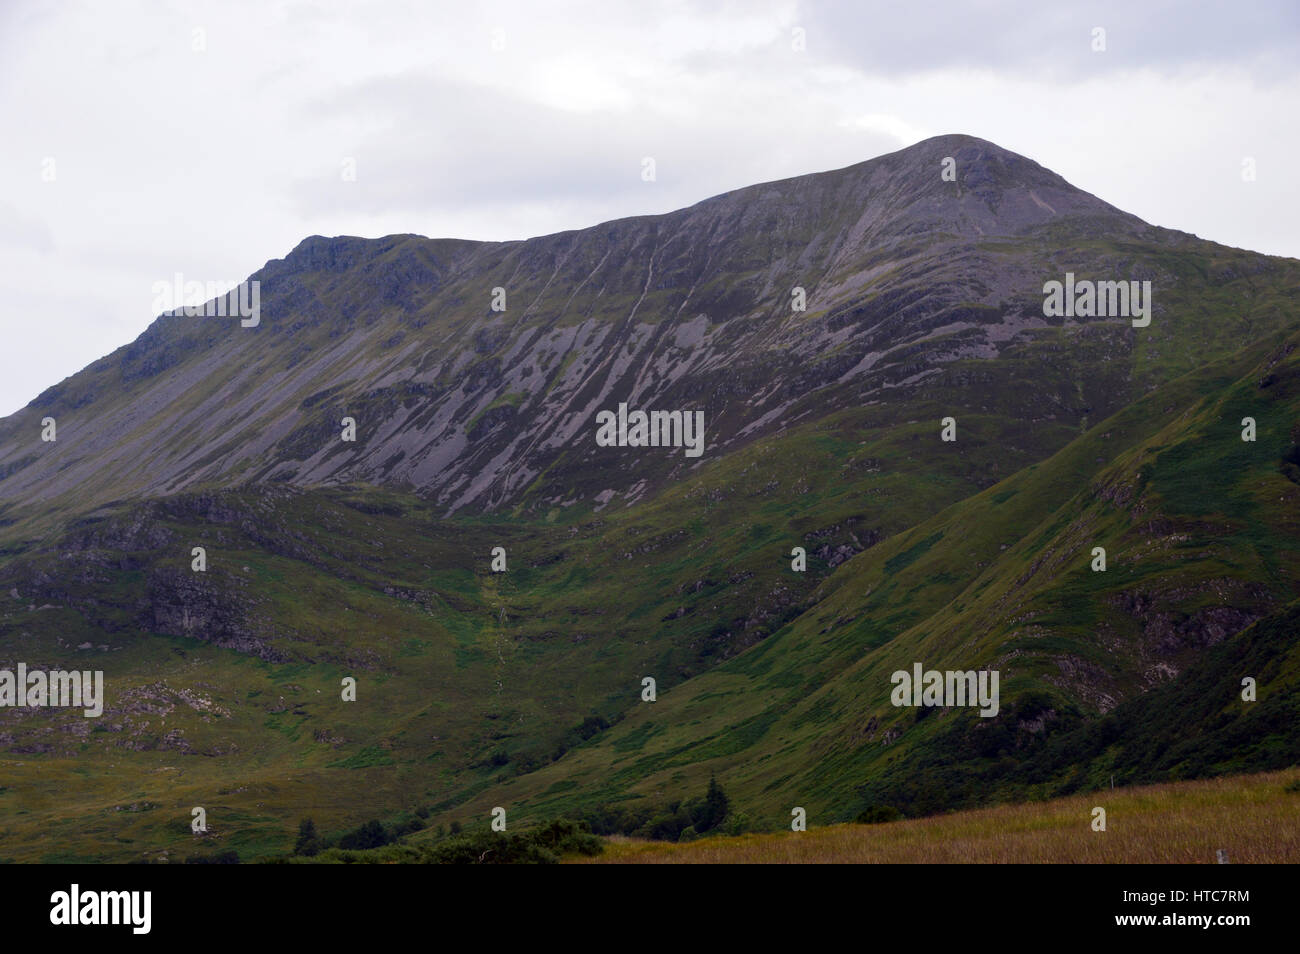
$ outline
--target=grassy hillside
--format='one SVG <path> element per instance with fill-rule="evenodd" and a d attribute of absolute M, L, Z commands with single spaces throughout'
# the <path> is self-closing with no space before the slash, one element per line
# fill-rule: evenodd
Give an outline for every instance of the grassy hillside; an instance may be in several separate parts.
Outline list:
<path fill-rule="evenodd" d="M 1300 413 L 1296 341 L 1268 343 L 1175 382 L 1091 430 L 1060 453 L 860 554 L 821 584 L 817 604 L 765 642 L 647 705 L 555 765 L 493 790 L 494 804 L 524 805 L 542 817 L 587 812 L 601 804 L 656 805 L 701 789 L 714 772 L 757 826 L 779 826 L 796 803 L 828 821 L 848 820 L 870 805 L 890 804 L 912 815 L 997 798 L 1017 799 L 1101 785 L 1116 770 L 1124 782 L 1161 777 L 1145 764 L 1175 711 L 1188 748 L 1203 753 L 1161 771 L 1192 774 L 1296 762 L 1297 699 L 1293 601 L 1297 599 L 1296 486 L 1290 470 Z M 889 674 L 919 661 L 929 668 L 1000 668 L 1003 712 L 985 723 L 970 713 L 892 707 Z M 1242 443 L 1240 419 L 1247 410 L 1258 419 L 1259 440 Z M 1259 681 L 1259 702 L 1242 703 L 1239 680 L 1249 674 Z M 1094 544 L 1108 548 L 1108 569 L 1100 574 L 1089 569 Z M 1082 750 L 1075 745 L 1091 728 L 1104 733 Z M 1222 755 L 1230 734 L 1239 735 L 1236 758 Z M 1208 686 L 1213 694 L 1191 706 L 1185 697 Z"/>
<path fill-rule="evenodd" d="M 796 803 L 820 821 L 842 821 L 875 804 L 913 815 L 996 799 L 1022 799 L 1098 786 L 1114 772 L 1127 782 L 1289 764 L 1297 760 L 1294 628 L 1297 571 L 1294 463 L 1300 401 L 1295 340 L 1273 339 L 1171 383 L 1069 443 L 1062 451 L 983 490 L 987 474 L 1016 465 L 994 420 L 962 419 L 958 443 L 941 443 L 934 421 L 873 432 L 870 409 L 845 413 L 751 445 L 647 503 L 581 522 L 443 521 L 425 500 L 369 487 L 309 492 L 277 487 L 184 496 L 106 511 L 79 522 L 52 548 L 24 548 L 1 569 L 5 660 L 104 669 L 113 691 L 103 719 L 11 709 L 4 726 L 5 791 L 0 792 L 0 858 L 25 859 L 156 857 L 233 848 L 252 859 L 282 852 L 302 816 L 336 832 L 376 816 L 398 825 L 418 810 L 431 825 L 480 819 L 502 804 L 517 824 L 615 810 L 653 814 L 720 777 L 748 825 L 780 828 Z M 888 674 L 917 660 L 932 668 L 1000 668 L 1003 712 L 985 725 L 966 713 L 892 708 Z M 1244 666 L 1259 682 L 1259 703 L 1234 702 Z M 190 807 L 206 807 L 212 831 L 195 846 Z M 1178 731 L 1197 741 L 1193 750 L 1163 758 Z M 791 546 L 809 549 L 809 573 L 790 570 Z M 190 548 L 208 548 L 208 572 L 190 571 Z M 340 701 L 341 677 L 358 678 L 358 702 Z M 491 547 L 506 547 L 508 572 L 490 572 Z M 1093 545 L 1107 547 L 1107 572 L 1088 569 Z M 640 702 L 641 679 L 659 680 L 658 702 Z M 1243 444 L 1239 421 L 1254 415 L 1260 439 Z"/>
<path fill-rule="evenodd" d="M 194 850 L 188 826 L 192 806 L 208 809 L 213 835 L 202 843 L 256 857 L 277 852 L 299 818 L 310 814 L 325 830 L 432 806 L 445 814 L 465 797 L 546 765 L 624 716 L 638 702 L 643 676 L 653 674 L 664 692 L 764 639 L 808 606 L 815 584 L 853 554 L 918 521 L 951 495 L 973 494 L 996 473 L 1045 452 L 1030 440 L 1012 454 L 998 447 L 1002 432 L 973 420 L 957 465 L 936 468 L 935 422 L 896 431 L 874 430 L 872 408 L 757 442 L 653 500 L 583 521 L 443 520 L 428 500 L 371 487 L 305 492 L 282 486 L 192 495 L 103 509 L 78 521 L 51 546 L 14 547 L 0 571 L 0 665 L 103 668 L 110 691 L 108 712 L 96 723 L 68 713 L 6 710 L 0 742 L 6 745 L 6 787 L 0 799 L 0 859 L 156 857 Z M 360 680 L 356 704 L 340 701 L 340 679 L 348 674 Z M 808 552 L 808 572 L 792 573 L 790 551 L 797 544 Z M 192 547 L 205 546 L 209 568 L 201 575 L 190 570 Z M 506 548 L 508 572 L 491 573 L 491 550 Z"/>

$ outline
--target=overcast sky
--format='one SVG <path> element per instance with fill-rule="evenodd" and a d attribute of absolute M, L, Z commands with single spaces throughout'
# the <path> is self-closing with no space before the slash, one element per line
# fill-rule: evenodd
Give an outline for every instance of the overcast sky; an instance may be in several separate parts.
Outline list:
<path fill-rule="evenodd" d="M 379 236 L 393 232 L 482 239 L 524 238 L 636 214 L 666 212 L 746 184 L 845 166 L 942 133 L 970 133 L 1029 156 L 1078 186 L 1148 221 L 1239 247 L 1300 258 L 1300 1 L 1216 3 L 866 2 L 360 2 L 0 2 L 0 416 L 136 336 L 152 321 L 153 285 L 180 272 L 191 281 L 240 280 L 311 234 Z M 642 181 L 642 158 L 655 158 L 657 181 Z M 1105 51 L 1094 52 L 1097 27 L 1104 28 Z M 1254 160 L 1255 181 L 1242 177 L 1246 159 Z"/>

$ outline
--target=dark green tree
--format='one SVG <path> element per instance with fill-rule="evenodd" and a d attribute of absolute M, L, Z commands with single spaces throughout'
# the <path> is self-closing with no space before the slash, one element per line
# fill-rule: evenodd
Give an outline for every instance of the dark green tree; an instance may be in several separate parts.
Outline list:
<path fill-rule="evenodd" d="M 377 820 L 372 820 L 346 834 L 339 840 L 339 847 L 348 850 L 366 850 L 381 847 L 388 843 L 391 839 L 381 823 Z"/>
<path fill-rule="evenodd" d="M 704 803 L 695 827 L 697 832 L 704 832 L 714 829 L 724 821 L 729 811 L 729 799 L 717 781 L 716 776 L 712 776 L 705 796 Z"/>
<path fill-rule="evenodd" d="M 293 854 L 305 856 L 312 856 L 318 853 L 320 846 L 313 820 L 309 818 L 305 818 L 301 821 L 297 840 Z"/>

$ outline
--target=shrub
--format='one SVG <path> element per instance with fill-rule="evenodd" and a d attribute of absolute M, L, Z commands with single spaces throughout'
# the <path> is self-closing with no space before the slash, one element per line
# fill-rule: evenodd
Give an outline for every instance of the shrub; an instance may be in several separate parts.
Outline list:
<path fill-rule="evenodd" d="M 874 824 L 891 822 L 900 820 L 904 817 L 899 810 L 889 805 L 872 805 L 859 813 L 855 820 L 858 824 Z"/>
<path fill-rule="evenodd" d="M 371 820 L 356 829 L 345 834 L 339 840 L 338 847 L 347 850 L 363 850 L 377 848 L 389 843 L 392 839 L 378 820 Z"/>
<path fill-rule="evenodd" d="M 734 812 L 729 815 L 723 827 L 724 832 L 728 835 L 736 836 L 749 832 L 751 823 L 749 818 L 744 812 Z"/>
<path fill-rule="evenodd" d="M 583 817 L 594 833 L 603 835 L 621 834 L 654 840 L 669 841 L 681 840 L 687 829 L 691 829 L 694 836 L 721 829 L 730 816 L 730 800 L 714 777 L 704 796 L 686 801 L 674 801 L 657 808 L 646 806 L 631 808 L 620 806 L 607 806 L 590 811 Z M 742 830 L 748 828 L 748 819 L 741 821 Z"/>
<path fill-rule="evenodd" d="M 450 839 L 427 848 L 421 860 L 428 863 L 451 864 L 540 864 L 557 863 L 561 855 L 574 853 L 597 855 L 604 849 L 601 840 L 592 834 L 585 824 L 564 820 L 558 820 L 545 826 L 518 833 L 503 833 L 481 830 Z"/>
<path fill-rule="evenodd" d="M 194 855 L 188 856 L 185 860 L 185 864 L 237 864 L 241 862 L 238 853 L 233 850 L 227 850 L 225 851 L 211 855 Z"/>

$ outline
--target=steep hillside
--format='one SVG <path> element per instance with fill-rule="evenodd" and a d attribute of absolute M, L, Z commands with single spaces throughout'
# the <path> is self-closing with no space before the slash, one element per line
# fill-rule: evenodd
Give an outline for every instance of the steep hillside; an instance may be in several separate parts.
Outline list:
<path fill-rule="evenodd" d="M 1163 387 L 1049 458 L 844 562 L 861 527 L 838 527 L 806 576 L 790 571 L 789 545 L 820 539 L 764 528 L 743 493 L 735 511 L 711 502 L 702 476 L 656 504 L 572 527 L 464 523 L 451 528 L 417 498 L 349 490 L 305 494 L 288 488 L 161 501 L 82 527 L 55 552 L 10 561 L 0 582 L 12 595 L 0 627 L 14 660 L 104 667 L 116 694 L 98 725 L 64 712 L 6 720 L 6 800 L 11 857 L 108 857 L 194 850 L 186 806 L 203 804 L 221 823 L 207 843 L 254 856 L 281 851 L 300 816 L 339 831 L 370 815 L 473 821 L 506 804 L 519 825 L 562 815 L 653 812 L 718 775 L 751 825 L 779 826 L 796 803 L 822 824 L 886 803 L 913 815 L 958 805 L 1128 782 L 1294 763 L 1299 700 L 1294 635 L 1297 565 L 1294 464 L 1300 366 L 1294 340 L 1269 342 Z M 890 707 L 888 673 L 917 661 L 931 668 L 997 666 L 1003 673 L 1002 712 L 987 726 L 970 714 Z M 213 566 L 203 578 L 185 570 L 191 540 L 212 545 Z M 1243 445 L 1237 418 L 1247 408 L 1258 419 L 1259 441 Z M 512 569 L 492 575 L 486 553 L 499 543 L 511 553 Z M 1259 680 L 1259 703 L 1237 703 L 1242 672 Z M 643 675 L 656 675 L 663 693 L 653 705 L 639 699 Z M 889 479 L 868 469 L 854 486 L 864 498 Z M 358 703 L 339 702 L 339 678 L 359 678 Z M 683 529 L 655 535 L 646 529 L 673 511 Z M 1107 546 L 1108 570 L 1090 570 L 1091 546 Z M 1190 475 L 1218 482 L 1187 496 Z"/>
<path fill-rule="evenodd" d="M 1113 773 L 1121 783 L 1292 764 L 1300 759 L 1300 660 L 1295 635 L 1300 569 L 1296 459 L 1300 454 L 1300 337 L 1269 341 L 1166 386 L 1089 431 L 1056 455 L 863 552 L 838 569 L 813 595 L 816 605 L 764 643 L 629 714 L 626 720 L 549 768 L 492 792 L 498 802 L 525 803 L 541 815 L 581 814 L 606 803 L 647 812 L 667 801 L 663 793 L 697 791 L 715 773 L 756 824 L 781 826 L 799 804 L 821 823 L 845 820 L 874 805 L 890 805 L 910 814 L 1108 784 Z M 920 662 L 928 669 L 999 669 L 1002 711 L 987 721 L 969 711 L 891 706 L 891 674 Z M 1241 679 L 1257 679 L 1258 702 L 1241 701 Z M 1257 421 L 1258 441 L 1242 442 L 1243 416 Z M 1092 571 L 1093 546 L 1106 547 L 1107 570 Z M 561 779 L 572 794 L 547 795 Z"/>

